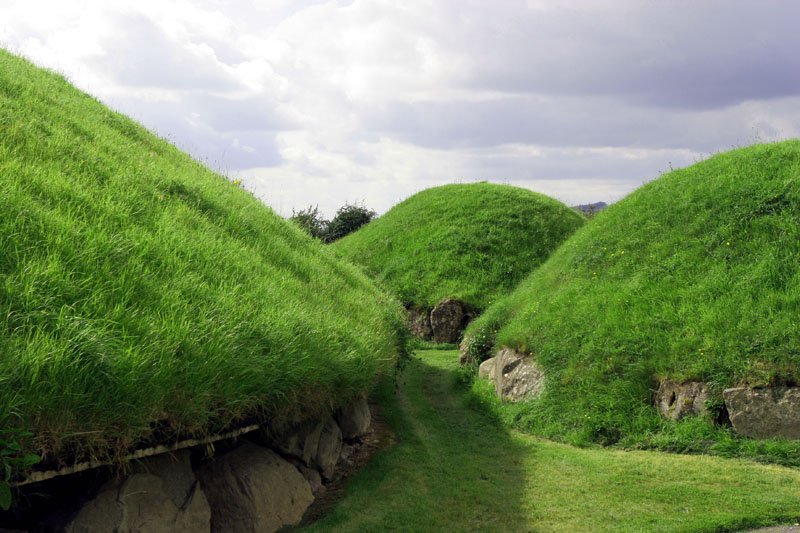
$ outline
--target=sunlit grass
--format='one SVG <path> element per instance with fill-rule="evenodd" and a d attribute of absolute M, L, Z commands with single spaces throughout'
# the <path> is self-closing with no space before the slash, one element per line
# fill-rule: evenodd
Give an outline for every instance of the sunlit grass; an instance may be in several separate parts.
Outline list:
<path fill-rule="evenodd" d="M 476 311 L 481 311 L 502 295 L 508 293 L 525 275 L 544 261 L 552 250 L 584 222 L 584 217 L 556 200 L 523 188 L 485 183 L 447 185 L 424 190 L 398 204 L 378 219 L 332 245 L 338 253 L 364 267 L 408 307 L 429 310 L 445 297 L 457 298 Z"/>
<path fill-rule="evenodd" d="M 114 458 L 140 443 L 206 434 L 249 421 L 279 423 L 326 412 L 364 392 L 398 355 L 399 306 L 357 271 L 271 211 L 241 187 L 200 164 L 129 119 L 109 109 L 57 76 L 0 50 L 0 414 L 0 430 L 23 429 L 34 433 L 25 450 L 44 453 L 45 459 Z"/>
<path fill-rule="evenodd" d="M 800 444 L 783 441 L 748 441 L 706 421 L 685 420 L 677 424 L 661 420 L 651 405 L 658 378 L 704 381 L 712 386 L 712 409 L 722 407 L 722 390 L 728 387 L 800 383 L 800 140 L 738 149 L 662 176 L 599 214 L 563 244 L 543 266 L 471 325 L 467 334 L 488 336 L 500 345 L 532 353 L 549 378 L 543 398 L 521 407 L 514 424 L 537 434 L 576 443 L 597 442 L 747 456 L 789 464 L 800 465 Z"/>
<path fill-rule="evenodd" d="M 655 452 L 626 452 L 595 447 L 582 448 L 556 443 L 509 430 L 500 413 L 503 408 L 486 381 L 471 390 L 453 386 L 459 375 L 456 351 L 418 351 L 420 358 L 410 362 L 397 387 L 390 381 L 382 383 L 378 396 L 384 415 L 396 432 L 397 444 L 380 454 L 353 480 L 343 500 L 324 519 L 306 530 L 327 532 L 434 531 L 501 531 L 518 532 L 651 531 L 674 532 L 735 531 L 762 525 L 796 522 L 800 515 L 800 472 L 794 469 L 705 456 L 685 456 Z"/>

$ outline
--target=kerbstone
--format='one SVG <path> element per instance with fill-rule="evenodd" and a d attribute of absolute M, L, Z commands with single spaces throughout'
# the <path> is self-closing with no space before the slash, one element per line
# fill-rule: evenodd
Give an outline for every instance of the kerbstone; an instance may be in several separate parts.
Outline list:
<path fill-rule="evenodd" d="M 486 378 L 494 382 L 495 376 L 495 371 L 496 359 L 497 358 L 493 357 L 482 362 L 479 367 L 478 372 L 479 378 Z"/>
<path fill-rule="evenodd" d="M 729 416 L 735 430 L 746 436 L 756 438 L 768 438 L 783 437 L 794 440 L 800 439 L 800 387 L 770 387 L 757 389 L 745 388 L 731 388 L 723 391 L 723 396 Z"/>
<path fill-rule="evenodd" d="M 340 427 L 343 439 L 350 440 L 364 435 L 369 429 L 371 422 L 371 415 L 368 403 L 366 398 L 361 398 L 346 407 L 341 409 L 337 412 L 336 419 Z"/>
<path fill-rule="evenodd" d="M 539 396 L 544 388 L 545 378 L 544 373 L 534 359 L 507 348 L 503 348 L 496 354 L 494 373 L 495 392 L 501 400 L 514 402 Z"/>
<path fill-rule="evenodd" d="M 438 343 L 453 343 L 457 342 L 463 329 L 465 316 L 463 305 L 457 300 L 450 298 L 446 298 L 438 303 L 431 312 L 430 319 L 433 336 L 434 341 Z"/>
<path fill-rule="evenodd" d="M 201 467 L 197 474 L 211 508 L 211 531 L 215 533 L 272 533 L 286 526 L 297 525 L 314 498 L 308 481 L 296 468 L 271 450 L 245 441 L 241 446 Z"/>
<path fill-rule="evenodd" d="M 191 468 L 189 452 L 185 450 L 173 455 L 166 454 L 146 459 L 134 465 L 131 474 L 122 479 L 108 482 L 94 498 L 85 504 L 65 530 L 69 533 L 143 532 L 166 533 L 176 532 L 199 533 L 210 531 L 211 511 L 209 504 Z"/>
<path fill-rule="evenodd" d="M 709 398 L 708 388 L 705 383 L 692 381 L 680 383 L 664 379 L 660 384 L 655 396 L 655 404 L 664 418 L 676 421 L 686 416 L 695 416 L 707 413 L 706 404 Z"/>

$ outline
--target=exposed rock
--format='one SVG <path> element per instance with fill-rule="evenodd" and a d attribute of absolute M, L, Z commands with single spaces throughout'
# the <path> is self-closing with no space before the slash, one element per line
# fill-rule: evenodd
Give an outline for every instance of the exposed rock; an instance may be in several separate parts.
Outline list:
<path fill-rule="evenodd" d="M 347 407 L 341 409 L 336 413 L 336 418 L 342 433 L 342 438 L 346 440 L 354 439 L 366 433 L 369 428 L 371 421 L 371 413 L 366 398 L 361 398 Z"/>
<path fill-rule="evenodd" d="M 664 418 L 677 421 L 685 416 L 706 414 L 706 403 L 709 398 L 707 386 L 701 382 L 689 382 L 679 383 L 665 379 L 660 384 L 655 396 L 655 404 Z"/>
<path fill-rule="evenodd" d="M 544 388 L 544 374 L 533 359 L 507 348 L 503 348 L 496 354 L 494 375 L 495 391 L 500 400 L 515 402 L 525 398 L 538 396 Z"/>
<path fill-rule="evenodd" d="M 450 298 L 446 298 L 438 303 L 431 312 L 430 319 L 433 336 L 434 341 L 438 343 L 453 343 L 457 342 L 463 329 L 465 315 L 463 305 L 457 300 Z"/>
<path fill-rule="evenodd" d="M 744 388 L 733 388 L 724 390 L 723 395 L 731 422 L 736 431 L 746 436 L 756 438 L 765 438 L 784 437 L 788 439 L 800 439 L 800 387 L 773 387 L 756 389 Z"/>
<path fill-rule="evenodd" d="M 340 461 L 347 461 L 354 452 L 355 450 L 355 446 L 348 444 L 343 444 L 340 454 Z"/>
<path fill-rule="evenodd" d="M 433 333 L 431 326 L 431 321 L 428 312 L 411 309 L 408 312 L 408 320 L 407 322 L 409 330 L 414 336 L 424 340 L 431 340 Z"/>
<path fill-rule="evenodd" d="M 493 382 L 495 378 L 495 368 L 496 358 L 492 358 L 488 359 L 481 363 L 478 370 L 478 378 L 487 378 Z"/>
<path fill-rule="evenodd" d="M 305 464 L 310 465 L 316 456 L 319 445 L 320 436 L 324 426 L 324 422 L 308 421 L 297 425 L 286 432 L 279 438 L 271 440 L 270 446 L 276 448 L 283 453 L 301 459 Z"/>
<path fill-rule="evenodd" d="M 471 337 L 465 334 L 459 346 L 459 361 L 461 366 L 473 363 L 473 358 L 470 356 L 469 351 L 471 341 Z"/>
<path fill-rule="evenodd" d="M 330 476 L 339 456 L 342 444 L 342 433 L 335 419 L 332 416 L 321 422 L 315 422 L 311 421 L 302 423 L 285 432 L 281 437 L 270 439 L 270 445 L 285 454 L 300 459 L 307 465 L 318 469 L 326 477 Z"/>
<path fill-rule="evenodd" d="M 313 498 L 309 483 L 295 467 L 270 450 L 245 441 L 241 446 L 201 467 L 197 474 L 211 508 L 211 532 L 273 532 L 285 526 L 298 524 Z"/>
<path fill-rule="evenodd" d="M 192 471 L 188 451 L 182 451 L 173 456 L 166 454 L 147 459 L 133 466 L 133 472 L 125 478 L 107 483 L 94 498 L 85 504 L 65 530 L 69 533 L 102 533 L 111 531 L 122 532 L 176 532 L 199 533 L 210 530 L 211 514 L 209 504 Z"/>
<path fill-rule="evenodd" d="M 325 486 L 323 485 L 321 476 L 318 470 L 306 466 L 300 463 L 294 465 L 308 482 L 310 486 L 312 493 L 315 497 L 319 494 L 325 491 Z"/>
<path fill-rule="evenodd" d="M 319 437 L 319 442 L 313 463 L 320 471 L 324 477 L 330 479 L 341 452 L 342 444 L 342 432 L 333 417 L 329 417 L 325 423 Z"/>

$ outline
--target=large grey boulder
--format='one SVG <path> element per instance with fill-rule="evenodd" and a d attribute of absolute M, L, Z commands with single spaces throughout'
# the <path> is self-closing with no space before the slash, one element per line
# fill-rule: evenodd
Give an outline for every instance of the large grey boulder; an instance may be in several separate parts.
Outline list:
<path fill-rule="evenodd" d="M 661 414 L 665 418 L 676 421 L 686 416 L 701 415 L 707 413 L 706 403 L 709 398 L 708 389 L 705 383 L 692 381 L 680 383 L 668 380 L 663 380 L 660 385 L 655 395 L 655 404 Z"/>
<path fill-rule="evenodd" d="M 463 329 L 465 316 L 463 305 L 457 300 L 450 298 L 446 298 L 438 303 L 431 312 L 430 319 L 433 336 L 434 341 L 438 343 L 453 343 L 457 342 Z"/>
<path fill-rule="evenodd" d="M 767 438 L 782 437 L 795 440 L 800 438 L 800 387 L 771 387 L 758 389 L 744 388 L 731 388 L 723 391 L 723 396 L 729 416 L 735 430 L 746 436 L 756 438 Z"/>
<path fill-rule="evenodd" d="M 411 309 L 408 312 L 408 317 L 407 322 L 409 330 L 415 337 L 425 340 L 432 340 L 433 334 L 430 318 L 428 312 Z"/>
<path fill-rule="evenodd" d="M 495 392 L 501 400 L 514 402 L 524 399 L 539 396 L 543 390 L 545 378 L 543 372 L 532 357 L 526 356 L 508 348 L 503 348 L 496 354 L 494 365 L 494 374 Z"/>
<path fill-rule="evenodd" d="M 361 398 L 350 405 L 339 410 L 336 415 L 336 419 L 340 427 L 343 439 L 350 440 L 364 435 L 369 429 L 371 422 L 371 413 L 366 398 Z"/>
<path fill-rule="evenodd" d="M 164 533 L 176 532 L 199 533 L 211 531 L 211 508 L 192 470 L 188 451 L 184 450 L 173 455 L 166 454 L 146 459 L 132 466 L 132 472 L 124 478 L 107 483 L 93 499 L 85 503 L 65 529 L 69 533 L 143 532 Z"/>
<path fill-rule="evenodd" d="M 270 450 L 245 441 L 241 446 L 199 468 L 197 474 L 211 508 L 211 531 L 222 533 L 271 533 L 285 526 L 296 525 L 300 522 L 305 511 L 314 500 L 308 481 L 295 467 Z"/>
<path fill-rule="evenodd" d="M 479 365 L 478 374 L 478 378 L 486 378 L 494 382 L 495 378 L 496 358 L 494 357 L 484 361 Z"/>

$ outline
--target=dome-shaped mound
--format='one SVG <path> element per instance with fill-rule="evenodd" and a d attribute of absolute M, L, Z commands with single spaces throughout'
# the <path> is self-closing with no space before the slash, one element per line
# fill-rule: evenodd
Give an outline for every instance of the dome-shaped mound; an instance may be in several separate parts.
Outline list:
<path fill-rule="evenodd" d="M 544 261 L 552 250 L 584 222 L 584 218 L 574 210 L 551 198 L 522 188 L 486 183 L 446 185 L 425 190 L 414 195 L 390 209 L 386 214 L 332 245 L 340 254 L 365 267 L 368 273 L 376 277 L 410 308 L 429 310 L 444 298 L 455 298 L 474 310 L 480 311 L 496 298 L 509 292 L 525 275 Z"/>
<path fill-rule="evenodd" d="M 0 451 L 10 431 L 33 432 L 23 451 L 43 453 L 48 460 L 119 457 L 135 445 L 201 436 L 246 423 L 288 421 L 329 411 L 363 393 L 397 356 L 401 308 L 361 273 L 278 216 L 242 188 L 202 166 L 140 126 L 72 87 L 62 78 L 0 50 L 0 342 Z"/>
<path fill-rule="evenodd" d="M 736 386 L 787 385 L 800 383 L 800 144 L 795 140 L 774 144 L 756 145 L 723 153 L 685 169 L 672 171 L 638 190 L 600 214 L 565 242 L 541 268 L 531 274 L 513 293 L 487 310 L 468 330 L 466 335 L 532 354 L 547 374 L 546 392 L 529 406 L 525 422 L 534 430 L 554 437 L 612 441 L 628 435 L 660 431 L 659 419 L 652 406 L 652 395 L 660 379 L 695 380 L 709 384 L 711 409 L 721 406 L 723 389 Z"/>

